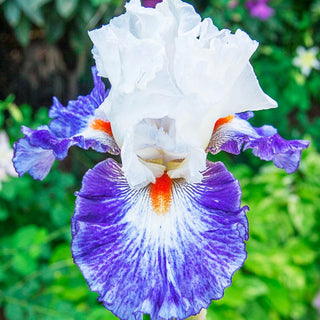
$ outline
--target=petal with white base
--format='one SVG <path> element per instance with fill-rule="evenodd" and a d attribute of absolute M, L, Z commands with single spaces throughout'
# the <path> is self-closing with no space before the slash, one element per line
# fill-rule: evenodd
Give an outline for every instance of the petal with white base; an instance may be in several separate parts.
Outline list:
<path fill-rule="evenodd" d="M 287 173 L 292 173 L 297 170 L 300 162 L 302 150 L 307 148 L 309 146 L 309 142 L 304 140 L 285 140 L 279 135 L 274 127 L 267 125 L 257 128 L 251 126 L 251 124 L 246 120 L 253 116 L 253 113 L 249 112 L 242 114 L 228 117 L 221 121 L 221 125 L 218 125 L 213 132 L 208 148 L 211 153 L 215 154 L 222 150 L 234 154 L 239 154 L 243 148 L 243 150 L 252 149 L 253 154 L 263 160 L 268 161 L 272 160 L 275 165 L 280 168 L 285 169 Z"/>
<path fill-rule="evenodd" d="M 121 319 L 140 319 L 143 313 L 150 314 L 152 319 L 182 319 L 200 312 L 201 308 L 207 308 L 212 299 L 222 298 L 225 288 L 231 284 L 231 279 L 235 271 L 241 267 L 246 257 L 244 240 L 248 237 L 246 213 L 247 208 L 240 208 L 241 191 L 238 183 L 226 169 L 222 163 L 208 163 L 208 168 L 203 174 L 203 182 L 195 184 L 188 184 L 182 179 L 175 181 L 165 175 L 154 184 L 138 190 L 130 188 L 119 165 L 114 160 L 109 159 L 99 164 L 85 175 L 82 187 L 77 196 L 75 213 L 72 219 L 72 251 L 74 260 L 81 270 L 91 289 L 99 293 L 99 300 L 110 310 Z"/>
<path fill-rule="evenodd" d="M 50 110 L 49 115 L 53 119 L 48 126 L 40 126 L 35 130 L 22 126 L 22 132 L 26 135 L 14 145 L 15 152 L 13 160 L 16 169 L 20 176 L 28 172 L 36 179 L 44 179 L 49 172 L 53 163 L 53 159 L 63 160 L 66 156 L 70 147 L 74 145 L 84 149 L 91 148 L 99 152 L 118 154 L 120 151 L 113 137 L 110 123 L 105 112 L 99 109 L 102 103 L 103 103 L 108 94 L 102 81 L 97 75 L 96 68 L 92 68 L 92 72 L 94 83 L 94 87 L 90 94 L 86 96 L 79 96 L 77 100 L 71 100 L 65 108 L 55 97 L 53 106 Z"/>

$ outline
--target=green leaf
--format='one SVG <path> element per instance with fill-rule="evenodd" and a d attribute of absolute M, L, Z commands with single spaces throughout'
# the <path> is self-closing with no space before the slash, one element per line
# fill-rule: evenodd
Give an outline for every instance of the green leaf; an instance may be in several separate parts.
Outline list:
<path fill-rule="evenodd" d="M 27 275 L 32 273 L 37 270 L 38 265 L 37 265 L 36 261 L 32 259 L 28 253 L 19 253 L 13 256 L 13 269 L 17 272 L 22 275 Z"/>
<path fill-rule="evenodd" d="M 23 320 L 25 319 L 24 315 L 23 310 L 19 305 L 11 303 L 6 303 L 4 309 L 5 316 L 7 320 Z"/>
<path fill-rule="evenodd" d="M 45 257 L 48 255 L 48 251 L 49 249 L 45 241 L 47 237 L 47 230 L 44 228 L 39 228 L 33 225 L 29 225 L 20 229 L 14 234 L 13 239 L 16 248 L 17 248 L 24 252 L 25 249 L 27 248 L 28 257 L 33 260 L 38 259 L 40 256 Z"/>
<path fill-rule="evenodd" d="M 288 294 L 288 290 L 281 284 L 278 282 L 274 280 L 269 280 L 267 283 L 268 289 L 269 287 L 269 292 L 268 299 L 274 309 L 284 316 L 288 316 L 290 314 L 291 308 L 291 302 Z"/>
<path fill-rule="evenodd" d="M 27 317 L 28 320 L 39 320 L 39 316 L 34 310 L 33 306 L 31 304 L 31 306 L 26 309 L 28 310 L 26 310 L 28 314 Z"/>
<path fill-rule="evenodd" d="M 8 107 L 8 110 L 12 118 L 16 121 L 21 123 L 23 119 L 22 113 L 20 109 L 19 109 L 15 103 L 11 103 Z"/>
<path fill-rule="evenodd" d="M 111 313 L 111 312 L 104 308 L 100 307 L 96 307 L 92 309 L 88 315 L 88 319 L 93 320 L 117 320 L 118 318 Z M 144 318 L 145 320 L 145 317 Z"/>
<path fill-rule="evenodd" d="M 270 314 L 268 314 L 268 312 L 269 310 L 265 308 L 255 301 L 249 305 L 246 306 L 245 311 L 246 319 L 250 319 L 251 320 L 255 319 L 259 320 L 264 319 L 269 319 L 271 320 Z"/>
<path fill-rule="evenodd" d="M 30 34 L 31 26 L 30 22 L 25 18 L 27 17 L 22 16 L 17 26 L 14 30 L 17 39 L 22 46 L 26 46 L 29 44 L 30 38 Z"/>
<path fill-rule="evenodd" d="M 55 248 L 50 260 L 52 264 L 53 263 L 63 260 L 66 260 L 71 258 L 71 253 L 70 246 L 68 243 L 64 243 L 59 245 Z"/>
<path fill-rule="evenodd" d="M 6 271 L 4 271 L 2 267 L 1 269 L 0 267 L 0 280 L 1 282 L 8 279 L 6 279 L 7 277 Z M 2 302 L 1 300 L 2 298 L 0 294 L 0 308 L 1 306 L 1 302 Z"/>
<path fill-rule="evenodd" d="M 54 11 L 47 17 L 45 27 L 44 25 L 46 37 L 49 42 L 53 43 L 59 40 L 63 36 L 65 29 L 65 23 L 63 19 L 58 15 L 56 11 Z"/>
<path fill-rule="evenodd" d="M 79 8 L 79 13 L 81 17 L 85 23 L 89 23 L 89 22 L 95 14 L 96 10 L 90 3 L 86 1 L 87 2 L 82 2 L 80 7 Z M 78 21 L 81 22 L 81 20 Z"/>
<path fill-rule="evenodd" d="M 20 229 L 15 233 L 14 238 L 15 247 L 20 249 L 27 248 L 31 245 L 32 245 L 34 238 L 39 228 L 33 225 L 29 225 Z"/>
<path fill-rule="evenodd" d="M 296 266 L 292 265 L 284 265 L 283 264 L 282 269 L 281 281 L 283 285 L 287 286 L 287 291 L 289 291 L 288 289 L 295 291 L 304 289 L 306 285 L 306 278 L 305 274 L 302 269 Z"/>
<path fill-rule="evenodd" d="M 4 116 L 3 112 L 0 112 L 0 127 L 2 127 L 4 123 L 5 119 L 5 114 Z"/>
<path fill-rule="evenodd" d="M 77 9 L 78 0 L 56 0 L 55 4 L 56 4 L 57 11 L 60 16 L 66 19 L 70 17 L 75 11 L 76 7 Z"/>
<path fill-rule="evenodd" d="M 19 294 L 21 293 L 22 296 L 30 296 L 34 294 L 40 290 L 41 289 L 42 289 L 40 282 L 39 283 L 38 279 L 31 278 L 31 280 L 29 277 L 27 284 L 27 285 L 19 287 L 18 288 Z M 37 271 L 38 273 L 38 268 Z"/>
<path fill-rule="evenodd" d="M 51 286 L 48 292 L 51 292 L 63 298 L 63 300 L 70 301 L 78 301 L 86 297 L 88 293 L 88 289 L 82 282 L 77 285 L 75 285 L 67 281 L 65 282 L 67 283 L 62 283 L 62 285 Z M 68 287 L 68 290 L 65 290 L 65 287 Z"/>
<path fill-rule="evenodd" d="M 68 302 L 69 301 L 57 300 L 54 306 L 55 310 L 59 310 L 59 313 L 64 314 L 72 314 L 73 308 L 72 303 Z"/>
<path fill-rule="evenodd" d="M 50 216 L 53 222 L 57 227 L 61 227 L 65 225 L 67 225 L 70 220 L 72 211 L 70 210 L 72 209 L 67 206 L 66 206 L 61 203 L 55 203 L 55 204 L 50 211 Z"/>
<path fill-rule="evenodd" d="M 1 206 L 0 209 L 0 221 L 4 221 L 8 218 L 9 214 L 7 209 L 3 206 Z"/>
<path fill-rule="evenodd" d="M 9 104 L 13 103 L 15 99 L 15 95 L 11 94 L 9 95 L 4 99 L 6 100 L 0 100 L 0 110 L 6 110 Z"/>
<path fill-rule="evenodd" d="M 302 239 L 295 239 L 288 243 L 288 249 L 292 258 L 293 262 L 298 265 L 308 265 L 314 262 L 314 261 L 316 257 L 316 252 L 311 249 L 308 245 L 303 242 L 302 243 Z"/>
<path fill-rule="evenodd" d="M 287 253 L 280 250 L 278 246 L 270 247 L 270 246 L 267 240 L 263 242 L 254 241 L 252 238 L 247 245 L 248 257 L 245 263 L 244 268 L 256 274 L 257 275 L 269 278 L 275 278 L 281 274 L 283 266 L 289 263 L 289 258 Z"/>
<path fill-rule="evenodd" d="M 38 26 L 43 26 L 44 24 L 44 19 L 41 10 L 40 10 L 43 5 L 50 1 L 51 0 L 31 0 L 27 1 L 25 0 L 16 0 L 18 3 L 20 7 L 29 19 Z"/>
<path fill-rule="evenodd" d="M 290 201 L 288 204 L 288 212 L 295 227 L 301 234 L 302 235 L 308 235 L 314 226 L 316 222 L 316 213 L 314 203 L 305 203 L 301 202 L 299 198 L 295 196 L 291 196 L 293 197 L 290 197 Z"/>
<path fill-rule="evenodd" d="M 234 276 L 232 280 L 232 284 L 230 287 L 226 288 L 224 296 L 222 300 L 215 302 L 219 305 L 230 306 L 228 307 L 238 308 L 242 306 L 249 301 L 253 301 L 257 299 L 257 297 L 265 295 L 268 291 L 268 288 L 264 282 L 257 277 L 253 276 L 248 276 L 238 271 Z"/>
<path fill-rule="evenodd" d="M 8 22 L 12 27 L 16 27 L 17 26 L 21 15 L 21 11 L 18 5 L 15 1 L 11 0 L 13 1 L 6 1 L 3 6 L 4 14 Z"/>
<path fill-rule="evenodd" d="M 207 311 L 207 315 L 206 319 L 209 320 L 225 320 L 229 319 L 236 320 L 244 320 L 245 318 L 239 313 L 237 309 L 225 308 L 225 306 L 220 306 L 222 307 L 218 308 L 215 306 L 215 302 L 213 303 L 212 303 L 210 308 Z"/>
<path fill-rule="evenodd" d="M 92 5 L 97 7 L 103 4 L 108 4 L 112 3 L 112 0 L 90 0 L 90 1 Z"/>
<path fill-rule="evenodd" d="M 9 181 L 6 181 L 2 183 L 1 194 L 2 198 L 9 201 L 12 201 L 15 197 L 18 191 L 16 187 L 15 181 L 13 180 Z"/>

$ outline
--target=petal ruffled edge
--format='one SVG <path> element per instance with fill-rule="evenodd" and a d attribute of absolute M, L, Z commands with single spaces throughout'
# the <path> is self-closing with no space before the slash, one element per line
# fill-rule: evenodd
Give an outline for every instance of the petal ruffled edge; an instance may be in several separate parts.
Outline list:
<path fill-rule="evenodd" d="M 36 179 L 44 179 L 49 172 L 55 158 L 61 160 L 67 156 L 68 150 L 71 146 L 75 145 L 83 149 L 87 149 L 91 148 L 98 152 L 104 153 L 119 154 L 120 150 L 113 138 L 110 123 L 104 119 L 106 115 L 99 114 L 103 119 L 97 118 L 96 113 L 106 97 L 108 93 L 100 77 L 98 77 L 96 68 L 93 66 L 92 71 L 94 87 L 90 94 L 86 96 L 79 96 L 77 100 L 70 101 L 66 107 L 62 106 L 58 100 L 54 97 L 54 103 L 48 114 L 53 118 L 49 126 L 40 126 L 35 130 L 22 126 L 22 132 L 26 136 L 13 145 L 15 150 L 13 160 L 16 170 L 20 176 L 27 172 Z"/>
<path fill-rule="evenodd" d="M 50 170 L 53 164 L 55 157 L 52 150 L 46 150 L 42 148 L 32 146 L 27 140 L 28 139 L 23 138 L 16 142 L 13 147 L 14 149 L 13 163 L 16 171 L 20 177 L 27 172 L 36 180 L 42 180 L 46 177 Z"/>
<path fill-rule="evenodd" d="M 245 213 L 248 207 L 240 208 L 241 191 L 238 182 L 226 169 L 222 163 L 208 163 L 208 168 L 203 174 L 204 178 L 201 184 L 189 184 L 181 180 L 173 182 L 171 208 L 163 215 L 156 214 L 152 206 L 149 186 L 138 190 L 130 188 L 119 165 L 109 158 L 87 172 L 83 180 L 83 185 L 77 196 L 75 213 L 72 219 L 72 251 L 75 263 L 79 266 L 91 290 L 99 293 L 99 301 L 103 302 L 104 306 L 122 319 L 140 319 L 143 313 L 150 314 L 152 319 L 182 319 L 196 314 L 203 308 L 207 308 L 212 299 L 220 299 L 223 295 L 225 287 L 230 286 L 232 276 L 243 264 L 246 258 L 245 243 L 248 237 L 248 225 Z"/>
<path fill-rule="evenodd" d="M 310 142 L 303 140 L 285 140 L 278 134 L 276 129 L 269 125 L 265 125 L 259 128 L 252 127 L 250 123 L 246 120 L 253 116 L 252 112 L 237 115 L 230 121 L 218 127 L 213 133 L 207 150 L 214 154 L 215 154 L 222 150 L 237 155 L 243 150 L 252 149 L 253 154 L 263 160 L 268 161 L 273 161 L 274 165 L 285 170 L 288 174 L 293 173 L 298 169 L 301 157 L 302 150 L 308 148 Z"/>
<path fill-rule="evenodd" d="M 53 99 L 53 104 L 49 111 L 49 117 L 52 118 L 49 127 L 52 134 L 58 138 L 68 138 L 73 136 L 86 129 L 88 125 L 88 121 L 94 116 L 95 110 L 99 108 L 100 106 L 108 96 L 109 90 L 106 90 L 104 84 L 99 76 L 98 77 L 96 66 L 91 68 L 94 86 L 90 94 L 84 96 L 80 96 L 75 100 L 70 100 L 66 106 L 63 106 L 55 96 Z"/>

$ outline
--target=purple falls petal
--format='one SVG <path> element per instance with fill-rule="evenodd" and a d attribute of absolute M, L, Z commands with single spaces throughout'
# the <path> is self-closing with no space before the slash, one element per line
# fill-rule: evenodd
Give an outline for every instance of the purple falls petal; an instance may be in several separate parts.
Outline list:
<path fill-rule="evenodd" d="M 94 83 L 94 87 L 90 94 L 85 96 L 79 96 L 77 100 L 73 100 L 69 101 L 67 106 L 65 107 L 60 103 L 56 97 L 53 98 L 53 104 L 49 112 L 49 116 L 53 119 L 49 124 L 50 132 L 58 138 L 69 138 L 79 133 L 87 128 L 88 122 L 93 116 L 96 109 L 98 109 L 108 95 L 109 90 L 106 90 L 104 84 L 101 79 L 97 74 L 96 66 L 91 69 Z"/>
<path fill-rule="evenodd" d="M 15 153 L 14 162 L 19 174 L 21 175 L 28 172 L 37 179 L 44 179 L 50 170 L 53 162 L 52 155 L 58 160 L 62 160 L 67 156 L 69 148 L 75 145 L 84 149 L 92 148 L 96 151 L 104 153 L 106 152 L 118 154 L 120 151 L 113 137 L 102 130 L 95 130 L 90 127 L 90 123 L 95 120 L 95 110 L 99 108 L 108 94 L 103 83 L 97 73 L 96 68 L 92 68 L 94 87 L 90 94 L 86 96 L 81 96 L 76 100 L 70 101 L 66 107 L 62 106 L 58 100 L 54 97 L 54 104 L 50 110 L 49 114 L 53 119 L 48 126 L 41 126 L 34 130 L 26 127 L 22 127 L 22 131 L 26 137 L 20 140 L 13 146 L 21 151 Z M 45 159 L 46 170 L 43 170 L 43 164 L 39 163 Z M 23 155 L 29 160 L 23 165 L 24 160 Z M 41 168 L 41 172 L 37 173 L 37 168 Z M 50 161 L 47 160 L 50 153 Z"/>
<path fill-rule="evenodd" d="M 212 299 L 219 299 L 223 296 L 225 287 L 230 286 L 233 273 L 242 266 L 246 258 L 245 241 L 248 237 L 248 226 L 245 213 L 248 207 L 240 208 L 241 191 L 238 183 L 226 169 L 222 163 L 209 163 L 202 182 L 197 184 L 188 184 L 182 180 L 173 181 L 171 209 L 163 216 L 156 214 L 153 210 L 148 187 L 138 190 L 131 189 L 122 173 L 121 167 L 115 161 L 108 159 L 87 172 L 83 180 L 82 188 L 77 196 L 75 213 L 72 219 L 72 251 L 75 263 L 79 266 L 91 289 L 99 293 L 99 300 L 118 317 L 122 319 L 141 319 L 142 314 L 150 314 L 152 319 L 182 319 L 198 313 L 201 308 L 207 308 Z"/>
<path fill-rule="evenodd" d="M 43 180 L 47 175 L 50 170 L 55 159 L 55 157 L 52 150 L 47 150 L 37 147 L 32 146 L 27 140 L 28 139 L 23 138 L 14 144 L 14 152 L 13 163 L 16 170 L 20 177 L 27 172 L 35 179 L 39 180 Z"/>
<path fill-rule="evenodd" d="M 54 102 L 49 112 L 49 116 L 54 119 L 49 123 L 49 133 L 53 138 L 44 138 L 46 141 L 42 147 L 48 149 L 48 140 L 53 140 L 51 145 L 60 144 L 59 150 L 54 150 L 55 153 L 60 154 L 65 153 L 65 158 L 68 148 L 72 145 L 76 145 L 81 148 L 88 149 L 89 147 L 99 152 L 107 152 L 119 155 L 120 151 L 113 137 L 103 131 L 90 129 L 90 124 L 95 118 L 95 112 L 101 105 L 108 96 L 109 90 L 106 90 L 104 84 L 101 79 L 97 74 L 97 69 L 93 66 L 92 72 L 94 87 L 90 94 L 86 96 L 79 96 L 77 100 L 71 100 L 65 108 L 58 100 L 59 99 L 54 98 Z M 33 142 L 29 142 L 38 146 L 41 146 L 41 137 L 36 134 L 32 138 Z"/>
<path fill-rule="evenodd" d="M 302 150 L 307 148 L 309 146 L 309 142 L 304 140 L 285 140 L 279 135 L 274 127 L 266 125 L 259 128 L 252 127 L 248 121 L 246 121 L 250 115 L 246 114 L 235 115 L 235 118 L 230 122 L 220 126 L 217 130 L 213 132 L 208 148 L 211 153 L 215 154 L 222 150 L 234 154 L 239 154 L 243 148 L 243 150 L 252 149 L 253 154 L 263 160 L 269 161 L 273 160 L 274 165 L 284 170 L 288 173 L 292 173 L 297 170 L 300 162 Z"/>
<path fill-rule="evenodd" d="M 294 140 L 288 141 L 284 139 L 278 134 L 273 134 L 275 135 L 265 136 L 261 135 L 261 138 L 252 140 L 248 140 L 244 145 L 243 150 L 252 149 L 253 154 L 263 160 L 269 161 L 272 160 L 275 165 L 280 168 L 285 170 L 288 173 L 294 173 L 298 168 L 300 162 L 302 150 L 309 146 L 309 142 L 302 140 Z M 264 130 L 262 126 L 261 128 L 257 128 L 257 132 L 264 133 L 270 130 Z M 268 125 L 263 127 L 269 127 Z"/>
<path fill-rule="evenodd" d="M 91 148 L 99 152 L 105 152 L 109 151 L 109 146 L 100 142 L 97 138 L 93 139 L 84 138 L 84 137 L 80 135 L 62 139 L 57 137 L 53 135 L 49 128 L 45 126 L 41 126 L 34 130 L 26 127 L 22 127 L 22 131 L 26 136 L 26 138 L 31 145 L 42 148 L 47 150 L 51 149 L 55 157 L 59 160 L 63 160 L 67 156 L 68 150 L 71 146 L 75 145 L 83 149 L 87 149 Z"/>

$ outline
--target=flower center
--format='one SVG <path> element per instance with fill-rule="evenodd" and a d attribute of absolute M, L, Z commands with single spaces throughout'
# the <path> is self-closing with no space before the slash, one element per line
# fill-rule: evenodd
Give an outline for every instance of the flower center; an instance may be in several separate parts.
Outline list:
<path fill-rule="evenodd" d="M 316 59 L 314 54 L 310 52 L 307 52 L 302 56 L 301 61 L 302 59 L 302 64 L 303 66 L 312 67 L 314 63 L 315 59 Z"/>
<path fill-rule="evenodd" d="M 156 119 L 145 118 L 133 127 L 132 131 L 128 132 L 127 137 L 122 147 L 121 156 L 123 163 L 123 170 L 130 186 L 137 189 L 147 186 L 151 183 L 155 184 L 156 179 L 162 177 L 165 173 L 169 178 L 174 179 L 183 178 L 189 183 L 197 183 L 201 181 L 202 177 L 201 171 L 205 170 L 206 160 L 206 154 L 199 141 L 188 140 L 184 139 L 182 134 L 177 131 L 175 120 L 167 117 Z"/>

